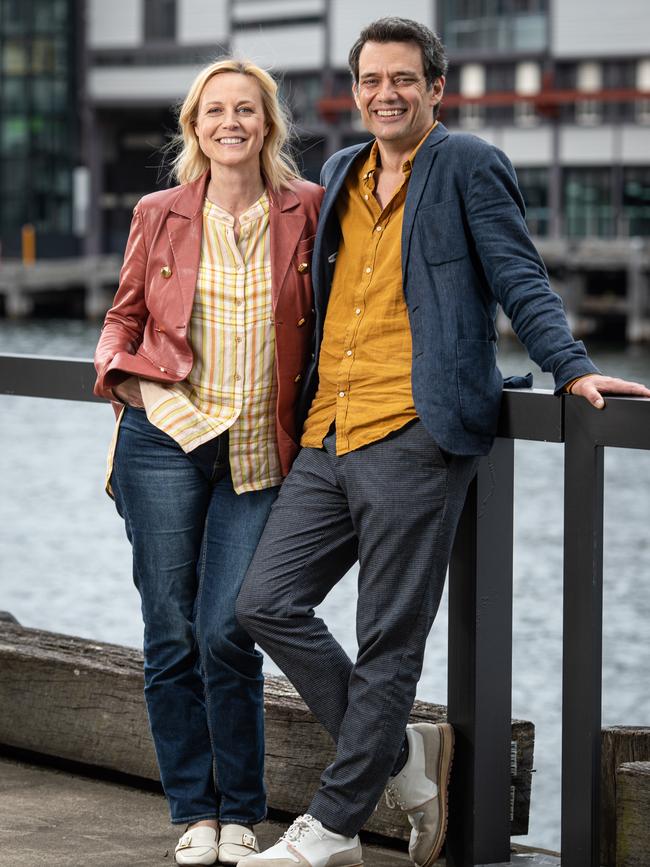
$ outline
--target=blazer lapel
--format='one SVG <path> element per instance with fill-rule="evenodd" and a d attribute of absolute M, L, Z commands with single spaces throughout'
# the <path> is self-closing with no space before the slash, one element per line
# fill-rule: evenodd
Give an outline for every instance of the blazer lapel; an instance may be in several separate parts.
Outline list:
<path fill-rule="evenodd" d="M 271 203 L 269 220 L 273 310 L 275 311 L 292 258 L 296 252 L 306 221 L 305 214 L 292 212 L 299 204 L 299 198 L 290 190 L 284 190 L 278 193 L 271 193 Z"/>
<path fill-rule="evenodd" d="M 402 266 L 403 286 L 406 282 L 406 273 L 413 227 L 416 214 L 434 162 L 438 153 L 436 146 L 448 136 L 448 132 L 442 124 L 438 123 L 416 154 L 408 187 L 404 210 L 402 230 Z"/>
<path fill-rule="evenodd" d="M 328 261 L 328 257 L 337 253 L 338 249 L 328 249 L 327 244 L 328 240 L 339 239 L 340 235 L 336 218 L 335 204 L 348 172 L 352 164 L 359 154 L 365 149 L 369 150 L 372 145 L 372 140 L 359 146 L 343 157 L 334 169 L 330 177 L 322 177 L 321 182 L 325 184 L 326 190 L 319 215 L 318 228 L 315 243 L 313 260 L 314 264 L 312 278 L 316 310 L 320 310 L 324 308 L 330 290 L 328 274 L 334 273 L 332 263 Z"/>
<path fill-rule="evenodd" d="M 172 204 L 166 223 L 169 240 L 173 254 L 176 273 L 186 322 L 190 320 L 193 304 L 200 259 L 203 229 L 203 204 L 209 177 L 209 171 L 196 181 L 183 186 L 177 198 Z"/>

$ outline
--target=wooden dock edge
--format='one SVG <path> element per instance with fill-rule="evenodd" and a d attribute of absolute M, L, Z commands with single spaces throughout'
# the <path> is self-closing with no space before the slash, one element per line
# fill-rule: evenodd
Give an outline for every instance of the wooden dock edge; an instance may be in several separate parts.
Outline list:
<path fill-rule="evenodd" d="M 25 627 L 0 619 L 0 744 L 157 781 L 158 773 L 143 696 L 142 654 L 134 649 Z M 270 807 L 296 815 L 304 811 L 318 785 L 321 772 L 334 757 L 331 740 L 284 677 L 266 676 L 265 689 L 266 747 L 266 782 Z M 512 724 L 512 835 L 527 834 L 535 728 L 531 722 L 514 720 Z M 366 830 L 390 838 L 408 840 L 410 828 L 403 813 L 389 809 L 383 800 L 366 826 Z M 417 701 L 411 715 L 412 721 L 445 721 L 447 707 Z"/>

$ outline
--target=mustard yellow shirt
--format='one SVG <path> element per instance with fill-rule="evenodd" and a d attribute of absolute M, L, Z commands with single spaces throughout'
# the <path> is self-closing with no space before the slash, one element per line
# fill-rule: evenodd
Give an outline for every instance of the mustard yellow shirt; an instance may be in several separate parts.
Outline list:
<path fill-rule="evenodd" d="M 414 158 L 419 148 L 431 131 L 432 126 L 402 166 L 403 180 L 383 210 L 375 195 L 375 178 L 379 155 L 376 141 L 367 157 L 360 157 L 350 171 L 336 203 L 341 230 L 341 238 L 326 316 L 319 362 L 319 386 L 307 418 L 301 442 L 303 446 L 320 447 L 331 425 L 335 421 L 337 454 L 344 454 L 381 439 L 417 417 L 412 394 L 411 379 L 412 346 L 410 329 L 402 282 L 401 239 L 404 205 Z"/>

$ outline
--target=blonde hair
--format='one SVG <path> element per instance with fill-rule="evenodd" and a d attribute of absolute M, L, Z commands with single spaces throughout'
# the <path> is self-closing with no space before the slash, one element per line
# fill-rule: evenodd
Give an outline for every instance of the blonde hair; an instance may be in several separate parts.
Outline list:
<path fill-rule="evenodd" d="M 172 175 L 180 184 L 197 180 L 210 166 L 210 161 L 200 148 L 195 129 L 201 95 L 208 81 L 220 73 L 233 72 L 250 76 L 256 79 L 260 88 L 266 122 L 269 128 L 260 155 L 261 170 L 267 184 L 274 190 L 279 190 L 289 185 L 292 180 L 300 177 L 300 173 L 293 157 L 288 149 L 290 120 L 278 97 L 278 86 L 270 74 L 250 61 L 242 61 L 231 58 L 225 58 L 214 62 L 203 68 L 195 78 L 181 107 L 179 115 L 179 132 L 170 146 L 179 152 L 172 162 Z"/>

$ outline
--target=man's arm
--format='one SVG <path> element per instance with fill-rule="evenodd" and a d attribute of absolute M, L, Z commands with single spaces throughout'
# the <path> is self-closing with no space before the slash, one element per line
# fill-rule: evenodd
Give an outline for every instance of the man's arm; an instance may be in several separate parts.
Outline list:
<path fill-rule="evenodd" d="M 517 185 L 514 169 L 505 154 L 490 145 L 480 148 L 467 184 L 465 200 L 467 216 L 475 247 L 488 283 L 497 299 L 512 322 L 513 328 L 532 358 L 543 370 L 551 372 L 555 379 L 557 394 L 569 389 L 571 393 L 583 396 L 599 409 L 604 406 L 603 393 L 628 394 L 640 397 L 650 397 L 650 390 L 641 384 L 601 375 L 589 358 L 582 342 L 573 339 L 560 297 L 551 289 L 545 267 L 531 239 L 525 222 L 523 201 Z"/>

